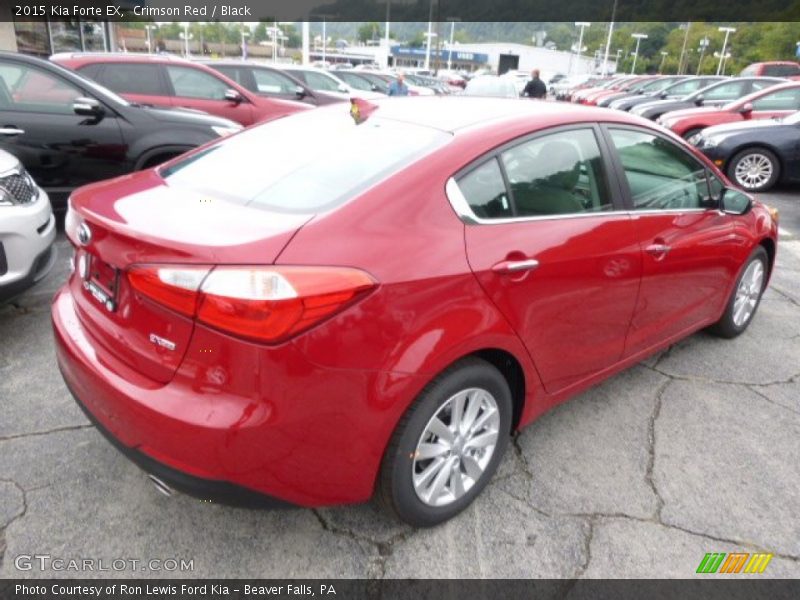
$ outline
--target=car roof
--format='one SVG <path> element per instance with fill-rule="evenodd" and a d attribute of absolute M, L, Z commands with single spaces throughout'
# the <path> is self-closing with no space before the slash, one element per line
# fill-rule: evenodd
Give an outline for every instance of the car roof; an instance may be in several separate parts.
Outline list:
<path fill-rule="evenodd" d="M 116 62 L 120 61 L 131 62 L 177 62 L 190 63 L 194 62 L 177 55 L 165 53 L 155 54 L 126 53 L 122 52 L 63 52 L 51 55 L 50 59 L 54 61 L 65 61 L 85 63 L 86 62 Z"/>
<path fill-rule="evenodd" d="M 642 120 L 624 113 L 569 103 L 538 101 L 527 99 L 457 96 L 427 96 L 384 98 L 370 102 L 378 107 L 374 115 L 383 119 L 390 119 L 455 133 L 468 128 L 486 126 L 495 122 L 525 118 L 528 125 L 546 127 L 563 123 L 609 121 L 642 124 Z"/>

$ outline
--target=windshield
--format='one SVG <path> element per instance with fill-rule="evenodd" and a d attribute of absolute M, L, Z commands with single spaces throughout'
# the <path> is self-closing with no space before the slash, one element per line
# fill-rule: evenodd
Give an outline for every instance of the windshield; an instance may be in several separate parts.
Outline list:
<path fill-rule="evenodd" d="M 160 171 L 169 187 L 185 189 L 242 204 L 255 205 L 282 212 L 311 213 L 335 207 L 448 142 L 452 135 L 436 129 L 382 119 L 375 115 L 356 126 L 348 106 L 336 104 L 336 109 L 322 109 L 277 120 L 252 128 L 185 158 Z"/>

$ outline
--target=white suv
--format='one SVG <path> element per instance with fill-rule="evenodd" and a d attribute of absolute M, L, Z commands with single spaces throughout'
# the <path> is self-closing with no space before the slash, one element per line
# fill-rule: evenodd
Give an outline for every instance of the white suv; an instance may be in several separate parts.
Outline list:
<path fill-rule="evenodd" d="M 48 196 L 33 180 L 14 156 L 0 149 L 0 301 L 8 300 L 43 278 L 49 271 L 57 258 L 53 243 L 56 233 L 55 221 Z"/>

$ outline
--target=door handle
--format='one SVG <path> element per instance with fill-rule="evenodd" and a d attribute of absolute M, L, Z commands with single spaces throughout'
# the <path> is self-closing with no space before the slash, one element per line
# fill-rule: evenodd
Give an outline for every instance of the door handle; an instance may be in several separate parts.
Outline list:
<path fill-rule="evenodd" d="M 7 136 L 15 136 L 20 135 L 25 133 L 25 131 L 21 129 L 11 126 L 7 126 L 0 128 L 0 135 Z"/>
<path fill-rule="evenodd" d="M 654 243 L 646 247 L 645 251 L 651 255 L 657 258 L 662 258 L 668 254 L 671 249 L 671 247 L 665 244 L 658 243 Z"/>
<path fill-rule="evenodd" d="M 529 259 L 525 260 L 507 260 L 499 262 L 492 266 L 492 270 L 497 273 L 504 274 L 510 274 L 533 270 L 539 267 L 539 261 L 535 259 Z"/>

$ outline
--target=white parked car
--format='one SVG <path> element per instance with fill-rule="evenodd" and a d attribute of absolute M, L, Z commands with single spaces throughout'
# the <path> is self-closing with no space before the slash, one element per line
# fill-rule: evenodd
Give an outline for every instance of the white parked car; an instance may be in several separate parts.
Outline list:
<path fill-rule="evenodd" d="M 55 220 L 47 194 L 34 182 L 16 157 L 0 149 L 0 301 L 8 300 L 40 280 L 49 272 L 56 259 L 56 253 L 53 243 L 56 235 Z"/>
<path fill-rule="evenodd" d="M 500 77 L 492 75 L 483 75 L 472 79 L 468 81 L 463 95 L 472 96 L 512 98 L 519 98 L 520 94 L 513 79 L 508 77 Z"/>
<path fill-rule="evenodd" d="M 280 68 L 294 77 L 305 83 L 308 87 L 315 91 L 323 92 L 331 96 L 339 97 L 343 100 L 349 100 L 353 95 L 368 100 L 381 98 L 384 95 L 374 92 L 368 92 L 360 90 L 355 90 L 333 73 L 329 71 L 312 67 L 290 64 L 292 65 L 273 65 L 277 68 Z"/>

